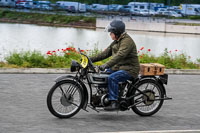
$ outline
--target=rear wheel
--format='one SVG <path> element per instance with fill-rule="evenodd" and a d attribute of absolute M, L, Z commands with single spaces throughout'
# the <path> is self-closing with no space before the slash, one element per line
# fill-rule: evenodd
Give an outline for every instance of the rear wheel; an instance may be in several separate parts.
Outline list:
<path fill-rule="evenodd" d="M 132 110 L 137 114 L 141 116 L 150 116 L 158 112 L 162 105 L 164 100 L 161 98 L 164 98 L 164 94 L 162 86 L 155 81 L 156 80 L 146 79 L 148 80 L 144 80 L 138 83 L 138 85 L 136 86 L 138 90 L 133 91 L 133 94 L 131 95 L 138 95 L 132 99 L 132 104 L 134 104 L 136 105 L 132 107 Z M 142 94 L 143 93 L 145 94 Z"/>
<path fill-rule="evenodd" d="M 50 112 L 55 116 L 59 118 L 69 118 L 73 116 L 77 113 L 78 113 L 82 106 L 84 101 L 83 97 L 83 93 L 80 85 L 75 82 L 71 80 L 64 80 L 66 81 L 62 81 L 55 84 L 50 90 L 47 97 L 47 105 Z"/>

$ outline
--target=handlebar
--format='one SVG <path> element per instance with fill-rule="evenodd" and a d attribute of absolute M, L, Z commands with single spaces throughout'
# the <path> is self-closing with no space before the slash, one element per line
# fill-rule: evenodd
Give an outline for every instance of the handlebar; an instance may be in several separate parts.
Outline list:
<path fill-rule="evenodd" d="M 100 67 L 98 66 L 95 67 L 92 62 L 91 60 L 86 54 L 82 53 L 80 48 L 78 48 L 79 53 L 82 55 L 86 56 L 88 59 L 89 63 L 89 67 L 96 73 L 101 73 L 110 74 L 110 72 L 102 71 L 98 68 Z"/>

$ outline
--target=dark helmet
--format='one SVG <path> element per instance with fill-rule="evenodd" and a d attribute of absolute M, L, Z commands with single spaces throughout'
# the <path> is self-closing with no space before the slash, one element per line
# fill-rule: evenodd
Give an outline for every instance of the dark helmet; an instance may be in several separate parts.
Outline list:
<path fill-rule="evenodd" d="M 120 36 L 124 31 L 125 33 L 125 26 L 124 22 L 123 22 L 120 20 L 114 20 L 111 22 L 110 23 L 106 28 L 107 31 L 110 32 L 114 33 L 115 35 Z"/>

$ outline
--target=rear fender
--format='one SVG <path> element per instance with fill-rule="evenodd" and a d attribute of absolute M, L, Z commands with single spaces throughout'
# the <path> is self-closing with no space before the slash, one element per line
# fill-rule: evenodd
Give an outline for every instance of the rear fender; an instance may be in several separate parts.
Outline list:
<path fill-rule="evenodd" d="M 164 85 L 165 84 L 167 84 L 168 76 L 167 74 L 163 75 L 162 75 L 158 77 L 152 76 L 147 76 L 142 78 L 141 80 L 149 79 L 149 78 L 156 81 L 162 88 L 165 96 L 166 96 L 166 91 Z"/>
<path fill-rule="evenodd" d="M 84 102 L 82 108 L 85 109 L 86 109 L 88 102 L 88 92 L 86 87 L 84 83 L 80 80 L 79 80 L 75 77 L 71 75 L 65 75 L 67 76 L 62 76 L 57 78 L 55 81 L 57 83 L 61 81 L 68 80 L 72 80 L 76 82 L 81 86 L 83 91 L 83 94 L 84 98 L 83 96 Z"/>
<path fill-rule="evenodd" d="M 159 83 L 163 90 L 165 97 L 166 95 L 166 91 L 163 83 L 158 77 L 157 80 L 158 84 Z"/>

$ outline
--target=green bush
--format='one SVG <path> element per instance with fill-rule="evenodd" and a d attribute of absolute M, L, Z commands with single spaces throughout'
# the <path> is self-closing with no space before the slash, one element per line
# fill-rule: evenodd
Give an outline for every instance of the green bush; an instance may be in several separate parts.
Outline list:
<path fill-rule="evenodd" d="M 14 52 L 10 54 L 11 55 L 5 58 L 9 65 L 10 64 L 14 64 L 18 66 L 22 66 L 23 62 L 23 58 L 21 53 Z"/>
<path fill-rule="evenodd" d="M 197 62 L 200 67 L 200 58 L 199 59 L 198 57 Z"/>
<path fill-rule="evenodd" d="M 92 17 L 85 17 L 83 18 L 84 22 L 95 23 L 96 23 L 96 18 Z"/>
<path fill-rule="evenodd" d="M 177 22 L 173 24 L 175 25 L 179 25 L 192 26 L 200 26 L 200 24 L 198 23 L 181 23 Z"/>
<path fill-rule="evenodd" d="M 4 11 L 0 10 L 0 18 L 4 17 L 3 16 L 2 12 Z"/>
<path fill-rule="evenodd" d="M 166 68 L 184 69 L 199 69 L 200 67 L 189 59 L 192 57 L 186 55 L 185 53 L 181 53 L 180 51 L 178 54 L 178 50 L 173 51 L 175 52 L 169 51 L 166 49 L 165 48 L 164 53 L 157 57 L 153 55 L 150 53 L 150 49 L 148 49 L 148 53 L 147 51 L 146 53 L 143 47 L 142 49 L 140 49 L 139 53 L 139 57 L 140 63 L 159 63 L 165 65 Z"/>
<path fill-rule="evenodd" d="M 71 61 L 74 60 L 80 61 L 81 58 L 79 53 L 77 52 L 75 48 L 71 47 L 69 47 L 65 49 L 59 49 L 52 51 L 48 51 L 46 55 L 44 55 L 40 52 L 38 51 L 32 51 L 34 52 L 29 51 L 23 52 L 25 51 L 18 52 L 14 51 L 8 56 L 4 59 L 6 60 L 8 65 L 4 64 L 6 63 L 2 63 L 1 62 L 0 67 L 4 67 L 10 65 L 14 67 L 18 66 L 19 67 L 25 67 L 29 68 L 33 67 L 46 68 L 69 68 L 71 64 Z M 149 49 L 145 50 L 143 46 L 138 52 L 138 56 L 140 63 L 158 63 L 162 64 L 166 66 L 166 68 L 185 69 L 200 69 L 200 68 L 199 64 L 196 64 L 190 60 L 191 57 L 186 55 L 185 53 L 182 53 L 176 50 L 174 51 L 168 51 L 166 48 L 165 50 L 159 57 L 155 56 L 151 53 L 151 49 Z M 81 50 L 84 52 L 89 56 L 93 56 L 97 54 L 102 51 L 95 47 L 94 50 L 85 50 L 87 51 Z M 95 63 L 95 65 L 100 65 L 105 63 L 110 59 L 106 59 L 102 61 L 100 61 Z M 200 63 L 200 59 L 197 59 L 197 63 Z"/>
<path fill-rule="evenodd" d="M 189 19 L 196 20 L 200 20 L 200 16 L 189 16 Z"/>
<path fill-rule="evenodd" d="M 7 15 L 5 14 L 7 14 L 11 11 L 7 10 L 0 10 L 0 17 L 3 17 Z"/>
<path fill-rule="evenodd" d="M 40 52 L 36 51 L 30 52 L 31 51 L 23 52 L 24 51 L 17 53 L 19 52 L 16 52 L 10 53 L 10 56 L 6 57 L 5 60 L 9 63 L 7 64 L 12 64 L 16 65 L 20 67 L 40 67 L 42 68 L 47 67 L 47 62 L 46 62 L 44 57 Z"/>

